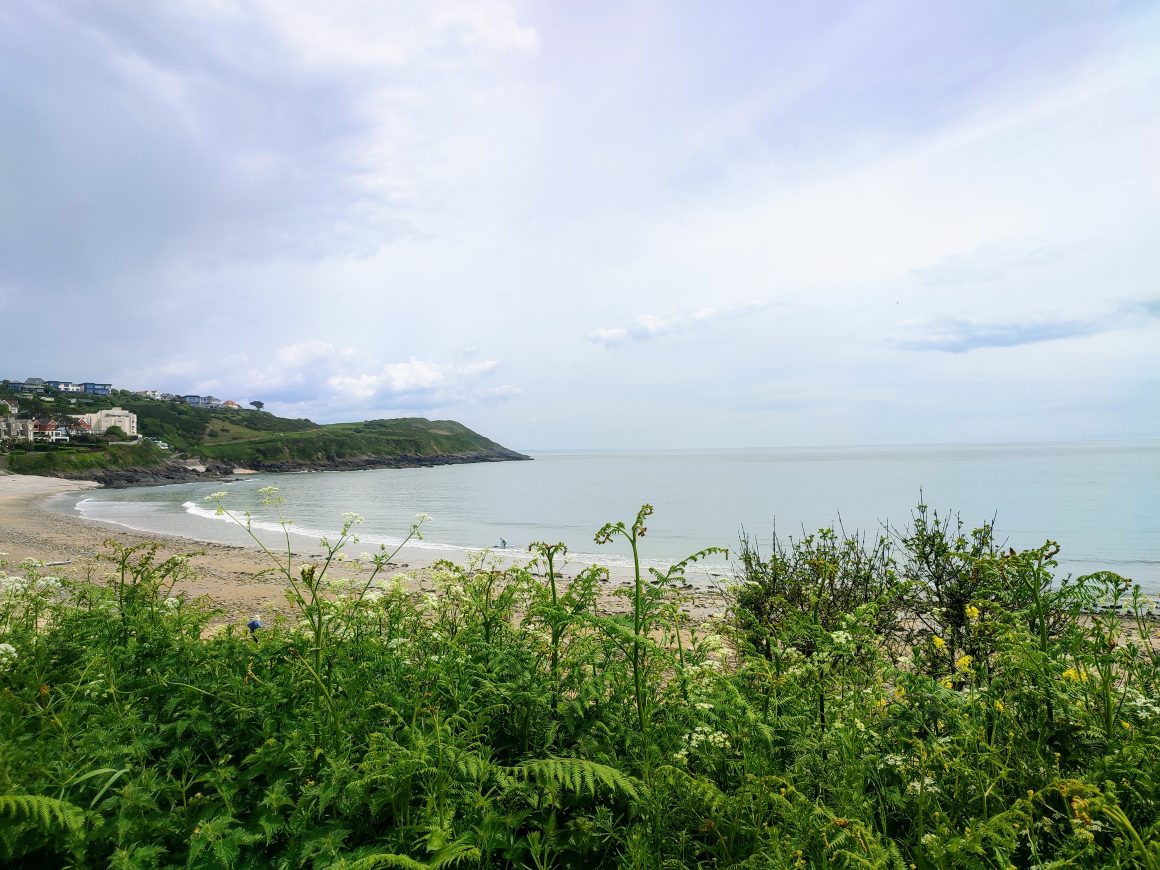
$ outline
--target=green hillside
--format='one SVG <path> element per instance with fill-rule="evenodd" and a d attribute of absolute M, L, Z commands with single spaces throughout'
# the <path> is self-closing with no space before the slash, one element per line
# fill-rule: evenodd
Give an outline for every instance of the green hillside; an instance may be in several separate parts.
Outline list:
<path fill-rule="evenodd" d="M 23 416 L 75 416 L 117 406 L 137 414 L 139 435 L 164 441 L 171 449 L 166 452 L 149 443 L 128 447 L 95 444 L 37 445 L 35 449 L 15 447 L 6 456 L 0 453 L 0 465 L 20 473 L 91 477 L 110 483 L 109 470 L 127 469 L 131 475 L 120 475 L 121 484 L 132 484 L 131 474 L 175 466 L 172 460 L 183 458 L 263 470 L 332 469 L 526 459 L 454 421 L 432 421 L 422 418 L 403 418 L 323 425 L 304 419 L 287 419 L 259 410 L 198 408 L 177 400 L 146 399 L 126 391 L 114 391 L 109 397 L 78 397 L 50 392 L 39 397 L 13 395 Z M 0 388 L 0 401 L 9 394 Z"/>
<path fill-rule="evenodd" d="M 196 450 L 201 456 L 256 468 L 285 463 L 305 466 L 326 464 L 344 460 L 462 456 L 486 454 L 496 458 L 521 458 L 517 454 L 453 421 L 432 421 L 422 418 L 399 418 L 320 426 L 302 431 L 265 433 L 260 436 L 221 438 L 216 443 L 208 439 Z"/>
<path fill-rule="evenodd" d="M 70 477 L 83 476 L 110 469 L 131 468 L 146 468 L 164 463 L 169 456 L 152 442 L 145 441 L 132 445 L 113 445 L 106 448 L 55 446 L 51 448 L 26 451 L 13 450 L 7 457 L 8 470 L 15 473 Z"/>
<path fill-rule="evenodd" d="M 318 424 L 306 419 L 291 419 L 278 417 L 270 413 L 253 410 L 232 410 L 197 408 L 179 401 L 172 401 L 118 397 L 118 405 L 138 415 L 138 431 L 143 436 L 162 439 L 175 450 L 197 452 L 202 446 L 263 437 L 273 433 L 297 432 L 317 428 Z"/>

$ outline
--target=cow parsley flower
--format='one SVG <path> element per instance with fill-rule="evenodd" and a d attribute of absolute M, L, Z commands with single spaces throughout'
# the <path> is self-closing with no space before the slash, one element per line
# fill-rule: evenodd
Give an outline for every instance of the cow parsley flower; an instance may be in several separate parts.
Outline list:
<path fill-rule="evenodd" d="M 0 669 L 6 670 L 10 669 L 17 659 L 17 651 L 11 644 L 5 643 L 0 643 Z"/>

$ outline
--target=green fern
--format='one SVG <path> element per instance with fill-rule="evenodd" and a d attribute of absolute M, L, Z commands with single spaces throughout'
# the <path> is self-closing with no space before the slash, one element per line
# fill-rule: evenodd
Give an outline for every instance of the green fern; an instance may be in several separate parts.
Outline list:
<path fill-rule="evenodd" d="M 23 821 L 31 822 L 38 828 L 45 831 L 54 832 L 62 829 L 72 834 L 79 834 L 83 831 L 85 822 L 83 811 L 78 807 L 65 801 L 37 795 L 0 795 L 0 818 L 7 818 L 16 823 Z"/>
<path fill-rule="evenodd" d="M 598 784 L 610 791 L 619 793 L 631 799 L 639 799 L 643 785 L 634 778 L 615 768 L 584 759 L 554 757 L 526 762 L 509 769 L 515 777 L 545 785 L 553 785 L 564 788 L 576 794 L 587 792 L 595 796 Z"/>
<path fill-rule="evenodd" d="M 481 856 L 477 848 L 460 843 L 453 843 L 441 850 L 428 862 L 422 862 L 402 854 L 382 852 L 363 856 L 353 861 L 341 861 L 334 866 L 343 870 L 380 870 L 380 868 L 399 868 L 399 870 L 441 870 L 452 867 L 464 861 L 478 861 Z"/>

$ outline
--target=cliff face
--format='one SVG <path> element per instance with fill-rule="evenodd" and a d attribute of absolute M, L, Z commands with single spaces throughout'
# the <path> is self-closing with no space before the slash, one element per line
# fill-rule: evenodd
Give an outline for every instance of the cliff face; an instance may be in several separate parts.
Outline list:
<path fill-rule="evenodd" d="M 423 455 L 403 454 L 392 456 L 377 456 L 373 455 L 337 458 L 323 461 L 292 460 L 258 461 L 251 466 L 255 471 L 278 472 L 346 470 L 362 470 L 384 468 L 410 468 L 490 462 L 517 461 L 527 461 L 532 458 L 506 449 L 476 451 L 454 454 L 443 454 Z"/>
<path fill-rule="evenodd" d="M 413 468 L 476 463 L 531 460 L 527 456 L 505 449 L 440 455 L 412 455 L 348 457 L 317 461 L 294 460 L 253 462 L 245 467 L 251 470 L 272 473 L 315 471 L 345 471 L 387 468 Z M 121 488 L 164 485 L 196 481 L 229 478 L 235 476 L 235 466 L 231 463 L 211 460 L 199 468 L 175 460 L 156 466 L 95 469 L 59 475 L 71 479 L 93 480 L 108 488 Z"/>
<path fill-rule="evenodd" d="M 232 465 L 215 462 L 207 463 L 202 471 L 177 461 L 171 461 L 156 466 L 108 468 L 62 474 L 61 476 L 71 479 L 93 480 L 105 487 L 115 489 L 142 486 L 154 486 L 231 477 L 234 470 Z"/>

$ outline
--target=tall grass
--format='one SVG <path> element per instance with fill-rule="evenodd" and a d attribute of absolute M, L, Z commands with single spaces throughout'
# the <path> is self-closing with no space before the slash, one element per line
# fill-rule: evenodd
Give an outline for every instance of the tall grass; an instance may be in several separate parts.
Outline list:
<path fill-rule="evenodd" d="M 689 562 L 633 579 L 628 614 L 610 615 L 597 606 L 605 572 L 592 566 L 563 577 L 564 546 L 538 543 L 527 566 L 502 568 L 485 558 L 434 567 L 435 593 L 418 594 L 386 571 L 389 552 L 355 558 L 358 518 L 350 514 L 322 560 L 297 566 L 288 553 L 269 551 L 271 567 L 285 576 L 293 617 L 273 620 L 252 634 L 242 625 L 211 632 L 214 610 L 179 594 L 186 559 L 159 559 L 153 547 L 112 547 L 104 569 L 78 581 L 51 578 L 34 562 L 0 569 L 0 858 L 11 867 L 1027 867 L 1156 867 L 1160 862 L 1160 690 L 1150 601 L 1126 580 L 1106 572 L 1075 579 L 1054 576 L 1056 545 L 1018 553 L 999 548 L 988 525 L 969 532 L 920 508 L 908 530 L 873 541 L 828 530 L 796 541 L 774 541 L 768 555 L 744 540 L 729 613 L 698 625 L 687 618 L 682 581 Z M 639 553 L 648 509 L 631 524 L 605 525 L 598 538 Z"/>

